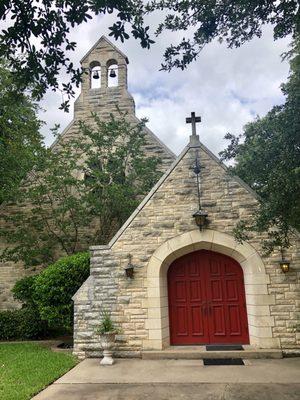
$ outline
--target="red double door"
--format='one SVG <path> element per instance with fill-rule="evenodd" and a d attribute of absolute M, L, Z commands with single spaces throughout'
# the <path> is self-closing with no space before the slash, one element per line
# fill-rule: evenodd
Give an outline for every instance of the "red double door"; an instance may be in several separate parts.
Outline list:
<path fill-rule="evenodd" d="M 248 327 L 245 296 L 243 276 L 243 272 L 239 264 L 234 260 L 222 254 L 201 250 L 186 255 L 174 261 L 168 271 L 168 286 L 170 329 L 170 340 L 172 345 L 205 344 L 245 344 L 249 343 Z"/>

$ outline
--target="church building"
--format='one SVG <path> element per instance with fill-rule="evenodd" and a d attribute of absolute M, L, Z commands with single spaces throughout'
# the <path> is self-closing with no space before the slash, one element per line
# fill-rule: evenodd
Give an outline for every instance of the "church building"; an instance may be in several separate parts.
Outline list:
<path fill-rule="evenodd" d="M 299 318 L 300 314 L 300 261 L 299 238 L 286 252 L 285 256 L 288 263 L 283 265 L 279 250 L 267 257 L 263 255 L 262 244 L 265 235 L 256 235 L 250 240 L 239 244 L 234 237 L 234 228 L 239 220 L 251 217 L 258 206 L 258 198 L 251 188 L 237 177 L 232 176 L 216 156 L 200 142 L 196 130 L 197 117 L 193 112 L 187 120 L 192 133 L 186 146 L 176 159 L 171 151 L 147 130 L 147 152 L 159 155 L 163 162 L 164 174 L 109 243 L 91 247 L 91 265 L 90 276 L 74 296 L 74 353 L 81 358 L 101 355 L 99 336 L 95 332 L 103 311 L 109 311 L 115 324 L 121 329 L 117 337 L 115 349 L 117 355 L 139 357 L 160 352 L 166 352 L 174 346 L 217 345 L 244 345 L 251 349 L 260 349 L 288 352 L 300 348 Z M 116 103 L 123 110 L 127 110 L 132 120 L 136 120 L 133 100 L 127 90 L 127 58 L 103 36 L 82 60 L 82 66 L 90 72 L 84 79 L 81 93 L 75 104 L 75 119 L 87 118 L 92 109 L 104 117 Z M 66 129 L 65 135 L 72 137 L 74 124 Z M 116 76 L 117 86 L 110 86 L 110 78 Z M 98 88 L 93 87 L 95 77 L 100 83 Z"/>
<path fill-rule="evenodd" d="M 214 154 L 200 142 L 196 127 L 201 119 L 193 113 L 187 117 L 187 129 L 191 134 L 184 149 L 178 157 L 147 128 L 145 128 L 145 155 L 160 157 L 162 177 L 107 245 L 95 245 L 90 248 L 91 260 L 90 276 L 74 296 L 74 353 L 80 358 L 101 356 L 99 335 L 95 332 L 103 311 L 109 311 L 114 322 L 121 332 L 116 337 L 115 354 L 122 357 L 150 357 L 155 354 L 163 357 L 171 350 L 183 346 L 191 351 L 197 346 L 214 345 L 241 345 L 250 350 L 260 349 L 275 356 L 300 350 L 300 238 L 296 236 L 292 246 L 286 250 L 284 261 L 279 250 L 265 257 L 261 244 L 267 235 L 253 235 L 251 239 L 240 243 L 235 240 L 234 229 L 239 220 L 250 218 L 258 207 L 258 198 L 255 192 L 239 178 L 232 175 Z M 127 114 L 128 120 L 134 123 L 140 121 L 136 118 L 134 101 L 127 88 L 128 58 L 105 37 L 101 37 L 82 59 L 81 64 L 85 71 L 80 94 L 75 103 L 73 120 L 51 148 L 55 151 L 64 140 L 72 140 L 78 132 L 79 120 L 93 124 L 92 111 L 105 120 L 118 108 Z M 0 309 L 13 309 L 21 306 L 13 298 L 11 290 L 17 280 L 29 273 L 22 264 L 6 263 L 0 264 Z M 6 205 L 4 212 L 14 212 L 15 205 Z M 0 249 L 7 247 L 5 243 L 0 243 Z"/>

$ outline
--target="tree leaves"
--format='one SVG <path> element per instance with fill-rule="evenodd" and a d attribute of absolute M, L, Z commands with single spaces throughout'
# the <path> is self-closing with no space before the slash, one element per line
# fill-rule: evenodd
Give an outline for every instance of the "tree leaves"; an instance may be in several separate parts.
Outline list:
<path fill-rule="evenodd" d="M 129 39 L 129 35 L 125 32 L 125 27 L 123 22 L 119 21 L 118 22 L 113 24 L 112 27 L 108 28 L 112 31 L 109 34 L 109 36 L 113 36 L 116 40 L 120 39 L 122 43 L 125 39 Z"/>
<path fill-rule="evenodd" d="M 109 121 L 102 121 L 97 114 L 93 114 L 90 123 L 79 122 L 77 135 L 66 141 L 64 137 L 60 137 L 54 149 L 44 149 L 21 188 L 16 194 L 14 207 L 2 210 L 2 218 L 6 222 L 0 230 L 0 234 L 8 245 L 0 256 L 2 260 L 15 262 L 22 260 L 26 266 L 45 265 L 53 262 L 62 252 L 68 255 L 75 253 L 95 243 L 106 244 L 137 206 L 142 196 L 148 192 L 160 176 L 157 167 L 160 161 L 154 157 L 146 157 L 143 148 L 145 141 L 143 130 L 144 122 L 132 124 L 128 120 L 126 114 L 119 112 L 116 117 L 111 115 Z M 58 125 L 52 130 L 57 133 Z"/>
<path fill-rule="evenodd" d="M 80 121 L 80 127 L 81 135 L 79 136 L 76 144 L 86 156 L 86 160 L 84 164 L 86 193 L 85 202 L 90 212 L 98 221 L 95 239 L 96 243 L 106 243 L 121 226 L 137 206 L 141 197 L 147 193 L 158 179 L 160 175 L 157 169 L 159 162 L 158 158 L 145 156 L 143 148 L 145 141 L 143 130 L 144 122 L 132 125 L 125 114 L 119 111 L 116 118 L 113 114 L 107 122 L 100 120 L 97 114 L 93 114 L 93 125 Z"/>
<path fill-rule="evenodd" d="M 139 41 L 142 47 L 149 49 L 154 42 L 149 32 L 150 28 L 145 25 L 145 17 L 155 13 L 163 18 L 156 28 L 156 37 L 168 30 L 183 35 L 188 28 L 193 32 L 189 41 L 182 36 L 177 43 L 173 43 L 166 48 L 161 70 L 169 71 L 173 68 L 184 69 L 197 58 L 203 47 L 215 39 L 227 43 L 228 47 L 238 47 L 255 37 L 260 37 L 265 24 L 273 24 L 275 40 L 292 34 L 294 38 L 299 30 L 299 4 L 296 0 L 283 1 L 252 1 L 238 0 L 234 1 L 194 0 L 188 1 L 156 0 L 145 2 L 138 0 L 123 1 L 119 0 L 57 0 L 54 5 L 50 0 L 41 0 L 37 2 L 18 0 L 11 1 L 5 0 L 0 3 L 0 18 L 10 25 L 0 33 L 0 57 L 6 57 L 17 74 L 20 88 L 33 87 L 33 94 L 37 100 L 41 99 L 49 88 L 55 91 L 61 90 L 64 97 L 61 108 L 68 112 L 70 98 L 74 96 L 74 91 L 61 88 L 58 79 L 66 70 L 72 84 L 76 86 L 80 84 L 83 71 L 73 66 L 67 54 L 75 49 L 76 43 L 70 40 L 70 29 L 89 21 L 96 15 L 116 12 L 115 20 L 110 28 L 109 36 L 123 42 L 132 36 Z M 21 52 L 23 57 L 19 58 Z"/>
<path fill-rule="evenodd" d="M 299 112 L 300 106 L 300 48 L 299 41 L 295 41 L 292 54 L 294 55 L 290 62 L 291 70 L 288 82 L 281 87 L 286 97 L 285 105 L 275 106 L 266 116 L 246 125 L 243 134 L 237 137 L 228 133 L 225 137 L 231 141 L 226 150 L 221 153 L 222 158 L 227 160 L 234 159 L 236 163 L 232 170 L 252 187 L 261 197 L 259 211 L 251 221 L 241 221 L 237 227 L 236 236 L 241 239 L 246 232 L 267 232 L 268 238 L 263 244 L 266 251 L 270 252 L 276 247 L 290 247 L 290 239 L 294 234 L 294 229 L 300 230 L 300 206 L 299 202 L 300 194 L 300 116 Z"/>
<path fill-rule="evenodd" d="M 34 165 L 39 154 L 42 150 L 42 137 L 39 132 L 42 122 L 38 120 L 36 115 L 37 107 L 26 94 L 20 93 L 15 82 L 15 75 L 9 70 L 4 62 L 0 60 L 0 203 L 14 199 L 16 191 L 17 191 L 21 182 Z"/>

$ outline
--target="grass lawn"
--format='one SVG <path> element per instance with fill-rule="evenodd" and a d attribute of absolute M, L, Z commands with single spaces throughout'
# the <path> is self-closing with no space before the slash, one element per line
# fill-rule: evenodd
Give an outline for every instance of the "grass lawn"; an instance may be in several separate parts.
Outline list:
<path fill-rule="evenodd" d="M 70 354 L 53 352 L 49 349 L 36 344 L 28 343 L 0 343 L 0 400 L 27 400 L 47 386 L 73 367 L 77 362 L 75 357 Z"/>

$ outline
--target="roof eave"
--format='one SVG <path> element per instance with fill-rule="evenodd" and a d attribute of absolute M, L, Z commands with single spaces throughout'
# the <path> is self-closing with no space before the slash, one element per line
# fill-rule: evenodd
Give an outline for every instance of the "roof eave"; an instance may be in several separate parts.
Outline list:
<path fill-rule="evenodd" d="M 114 50 L 120 54 L 125 60 L 128 65 L 129 63 L 129 61 L 127 56 L 120 50 L 108 39 L 103 35 L 100 38 L 91 48 L 83 57 L 80 61 L 81 65 L 90 54 L 98 45 L 101 41 L 106 41 L 110 46 L 114 48 Z"/>

